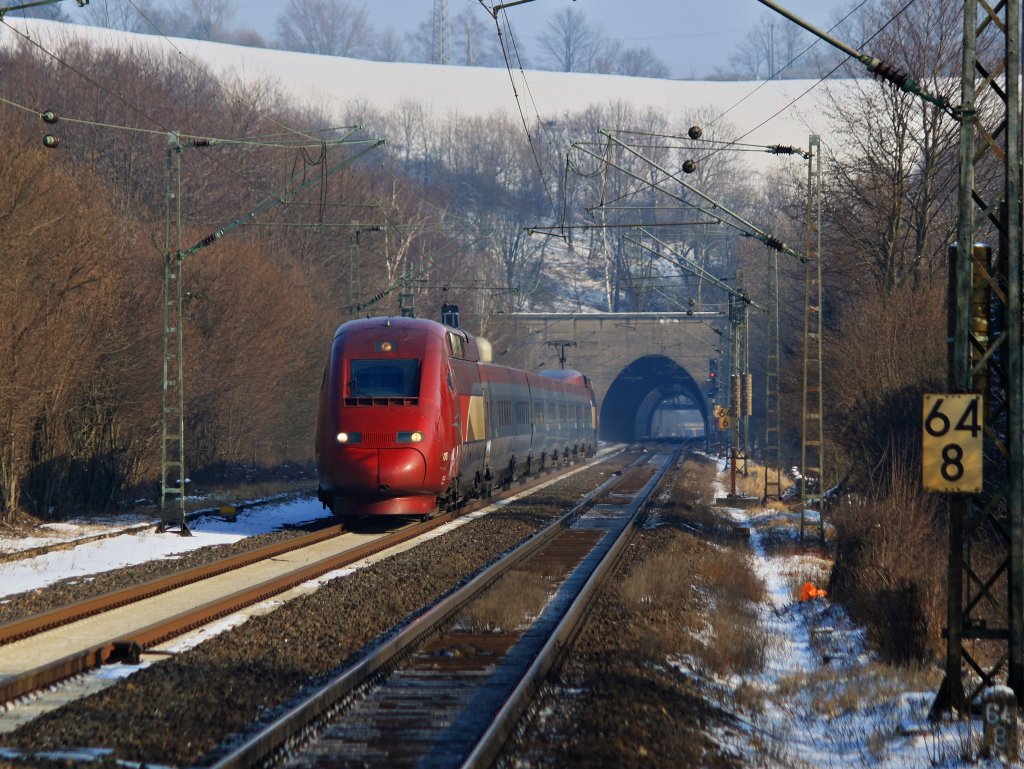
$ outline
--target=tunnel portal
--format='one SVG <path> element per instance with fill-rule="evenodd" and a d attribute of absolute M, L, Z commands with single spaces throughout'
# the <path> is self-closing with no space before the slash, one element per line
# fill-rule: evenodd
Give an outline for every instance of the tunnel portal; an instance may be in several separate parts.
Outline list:
<path fill-rule="evenodd" d="M 700 386 L 686 370 L 673 360 L 663 355 L 646 355 L 632 362 L 614 378 L 601 403 L 599 422 L 600 426 L 599 437 L 603 440 L 614 442 L 630 442 L 647 437 L 700 437 L 705 434 L 707 422 L 707 405 Z"/>

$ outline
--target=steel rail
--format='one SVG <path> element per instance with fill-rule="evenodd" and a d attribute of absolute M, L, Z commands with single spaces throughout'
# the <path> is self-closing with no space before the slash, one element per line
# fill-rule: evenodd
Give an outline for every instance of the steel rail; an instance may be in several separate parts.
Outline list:
<path fill-rule="evenodd" d="M 458 511 L 442 513 L 426 521 L 416 523 L 351 549 L 304 566 L 268 581 L 257 584 L 134 631 L 129 636 L 120 636 L 42 665 L 0 682 L 0 704 L 118 659 L 136 660 L 143 650 L 209 622 L 264 600 L 300 584 L 431 531 L 495 500 L 484 500 L 479 505 Z M 55 616 L 65 609 L 78 607 L 76 620 L 156 595 L 174 588 L 168 587 L 162 590 L 151 590 L 147 595 L 124 599 L 136 588 L 129 588 L 4 625 L 0 631 L 18 625 L 23 637 L 32 634 L 24 631 L 34 622 L 38 625 L 48 623 L 48 630 L 75 620 L 57 621 Z M 180 587 L 197 582 L 200 578 L 183 578 L 193 572 L 214 569 L 206 574 L 207 578 L 299 548 L 287 546 L 294 540 L 272 546 L 157 580 L 135 587 L 140 588 L 178 578 Z M 537 477 L 535 482 L 495 496 L 499 499 L 514 496 L 565 476 L 571 468 L 565 468 L 552 478 Z M 304 546 L 310 546 L 343 533 L 339 525 L 295 539 L 305 539 Z M 103 599 L 116 599 L 119 603 L 109 603 L 105 609 L 96 608 Z M 233 562 L 233 567 L 222 567 L 225 562 Z M 263 552 L 262 557 L 252 557 L 255 552 Z"/>
<path fill-rule="evenodd" d="M 282 542 L 275 543 L 205 565 L 191 568 L 141 583 L 137 585 L 113 591 L 52 609 L 20 619 L 0 624 L 0 646 L 55 627 L 141 600 L 214 576 L 332 538 L 344 533 L 342 524 L 329 527 Z"/>
<path fill-rule="evenodd" d="M 603 493 L 622 482 L 626 476 L 625 472 L 610 478 L 582 498 L 575 506 L 479 573 L 468 582 L 429 608 L 293 708 L 211 765 L 208 769 L 244 769 L 273 762 L 275 757 L 289 748 L 292 741 L 328 720 L 349 695 L 371 678 L 392 666 L 398 658 L 415 648 L 416 644 L 497 580 L 503 574 L 548 544 L 568 527 L 581 512 Z M 632 469 L 650 457 L 640 456 L 627 470 Z"/>
<path fill-rule="evenodd" d="M 665 466 L 649 480 L 632 504 L 629 521 L 587 580 L 535 659 L 493 719 L 490 725 L 461 765 L 459 769 L 483 769 L 491 766 L 510 736 L 552 667 L 570 646 L 600 588 L 611 574 L 635 534 L 642 514 L 669 471 L 678 461 L 682 447 L 678 446 Z"/>

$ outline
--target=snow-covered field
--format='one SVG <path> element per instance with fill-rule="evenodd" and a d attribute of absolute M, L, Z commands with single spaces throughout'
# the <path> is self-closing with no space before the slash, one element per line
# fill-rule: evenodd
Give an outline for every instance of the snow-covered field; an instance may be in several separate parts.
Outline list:
<path fill-rule="evenodd" d="M 230 544 L 246 537 L 300 524 L 329 515 L 316 499 L 307 498 L 241 510 L 234 520 L 212 515 L 196 519 L 188 524 L 193 536 L 185 537 L 170 533 L 158 534 L 154 525 L 126 523 L 123 518 L 109 525 L 94 522 L 43 524 L 30 538 L 0 538 L 0 554 L 10 554 L 43 546 L 54 546 L 104 534 L 112 535 L 73 547 L 57 549 L 42 555 L 0 563 L 0 603 L 4 596 L 44 587 L 59 580 L 72 578 L 87 579 L 90 574 L 158 559 L 178 557 L 186 551 L 212 545 Z"/>
<path fill-rule="evenodd" d="M 667 80 L 619 76 L 541 71 L 513 72 L 512 79 L 505 69 L 379 62 L 137 34 L 11 16 L 0 29 L 0 45 L 13 45 L 21 39 L 14 29 L 50 49 L 68 40 L 86 40 L 99 46 L 182 55 L 230 81 L 276 83 L 299 104 L 314 105 L 328 115 L 351 115 L 353 105 L 365 104 L 384 111 L 408 104 L 420 104 L 434 117 L 504 113 L 518 119 L 520 106 L 528 121 L 549 121 L 599 105 L 626 103 L 638 111 L 652 108 L 680 120 L 700 107 L 713 115 L 724 115 L 737 134 L 729 138 L 756 145 L 782 144 L 806 148 L 809 134 L 817 133 L 827 145 L 831 130 L 824 109 L 826 87 L 810 79 L 761 82 Z M 793 159 L 753 151 L 743 155 L 747 165 L 760 171 L 791 163 Z M 67 116 L 89 120 L 88 115 Z M 830 87 L 843 88 L 841 80 Z"/>

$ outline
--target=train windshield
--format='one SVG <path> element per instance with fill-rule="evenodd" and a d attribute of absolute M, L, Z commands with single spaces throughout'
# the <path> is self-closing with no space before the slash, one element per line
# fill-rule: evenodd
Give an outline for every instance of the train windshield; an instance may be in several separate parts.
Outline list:
<path fill-rule="evenodd" d="M 418 398 L 419 384 L 419 361 L 415 359 L 370 359 L 368 360 L 351 360 L 350 365 L 350 380 L 348 384 L 348 396 L 358 398 Z"/>

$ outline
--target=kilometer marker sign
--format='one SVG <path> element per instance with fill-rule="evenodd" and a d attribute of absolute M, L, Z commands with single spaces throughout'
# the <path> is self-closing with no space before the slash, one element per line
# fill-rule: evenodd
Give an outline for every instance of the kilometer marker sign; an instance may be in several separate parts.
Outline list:
<path fill-rule="evenodd" d="M 982 489 L 983 425 L 982 395 L 978 394 L 925 394 L 923 407 L 922 460 L 923 487 L 927 490 L 948 493 L 980 493 Z"/>

